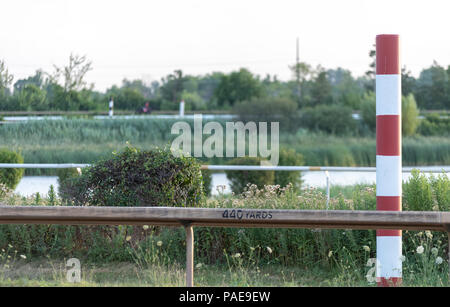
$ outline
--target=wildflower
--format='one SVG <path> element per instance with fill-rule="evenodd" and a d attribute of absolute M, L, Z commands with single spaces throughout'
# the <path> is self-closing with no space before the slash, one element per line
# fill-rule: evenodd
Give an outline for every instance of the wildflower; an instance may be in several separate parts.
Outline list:
<path fill-rule="evenodd" d="M 332 255 L 334 253 L 330 250 L 328 254 L 329 259 Z"/>
<path fill-rule="evenodd" d="M 370 252 L 370 247 L 366 245 L 363 246 L 364 251 L 369 252 Z"/>
<path fill-rule="evenodd" d="M 256 249 L 254 247 L 250 247 L 250 249 L 252 252 Z"/>
<path fill-rule="evenodd" d="M 400 258 L 401 262 L 403 262 L 407 259 L 406 258 L 403 254 Z"/>
<path fill-rule="evenodd" d="M 418 246 L 416 250 L 416 251 L 418 254 L 422 254 L 424 251 L 424 247 L 422 246 Z"/>
<path fill-rule="evenodd" d="M 202 263 L 198 263 L 196 266 L 196 268 L 200 268 L 204 265 Z"/>
<path fill-rule="evenodd" d="M 239 253 L 237 253 L 232 256 L 235 258 L 240 258 L 241 256 L 241 254 Z"/>
<path fill-rule="evenodd" d="M 9 249 L 10 248 L 12 248 L 14 247 L 10 244 L 8 244 Z"/>
<path fill-rule="evenodd" d="M 267 246 L 268 247 L 266 247 L 268 252 L 271 254 L 272 253 L 272 249 L 271 248 Z"/>
<path fill-rule="evenodd" d="M 20 257 L 23 259 L 25 259 L 28 258 L 24 255 L 20 255 Z"/>
<path fill-rule="evenodd" d="M 423 235 L 423 232 L 419 232 L 417 235 L 420 237 L 424 236 Z"/>
<path fill-rule="evenodd" d="M 431 250 L 431 252 L 435 257 L 438 253 L 438 249 L 435 247 L 434 246 Z"/>
<path fill-rule="evenodd" d="M 149 229 L 149 226 L 148 225 L 144 225 L 143 228 L 145 230 Z"/>
<path fill-rule="evenodd" d="M 425 234 L 427 238 L 432 239 L 433 237 L 432 233 L 430 232 L 432 231 L 427 231 L 429 230 L 425 231 Z"/>
<path fill-rule="evenodd" d="M 132 237 L 131 236 L 127 236 L 126 239 L 126 241 L 130 241 Z"/>
<path fill-rule="evenodd" d="M 435 261 L 435 262 L 437 265 L 442 264 L 443 260 L 443 258 L 439 257 L 437 257 Z"/>
<path fill-rule="evenodd" d="M 162 246 L 163 242 L 161 241 L 157 241 L 157 246 L 160 247 Z"/>
<path fill-rule="evenodd" d="M 77 173 L 80 175 L 82 174 L 81 168 L 76 168 Z"/>

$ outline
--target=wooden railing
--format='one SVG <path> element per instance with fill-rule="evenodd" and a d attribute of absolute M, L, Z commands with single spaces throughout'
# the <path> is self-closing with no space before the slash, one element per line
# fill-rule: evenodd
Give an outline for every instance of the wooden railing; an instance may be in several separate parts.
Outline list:
<path fill-rule="evenodd" d="M 53 207 L 31 206 L 12 206 L 0 205 L 0 224 L 53 224 L 76 225 L 144 225 L 183 226 L 186 231 L 186 286 L 193 286 L 194 239 L 193 227 L 218 227 L 297 228 L 371 229 L 433 230 L 447 232 L 450 241 L 450 212 L 413 212 L 373 211 L 321 210 L 283 210 L 261 209 L 217 208 L 184 208 L 162 207 L 79 207 L 59 206 Z M 449 252 L 449 265 L 450 263 L 450 250 Z"/>

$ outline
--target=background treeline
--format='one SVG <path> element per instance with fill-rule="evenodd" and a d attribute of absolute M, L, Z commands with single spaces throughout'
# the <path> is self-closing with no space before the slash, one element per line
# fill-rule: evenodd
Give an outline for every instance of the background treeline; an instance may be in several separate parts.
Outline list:
<path fill-rule="evenodd" d="M 296 131 L 300 128 L 339 135 L 345 134 L 372 135 L 375 129 L 374 58 L 374 50 L 370 54 L 372 62 L 366 74 L 355 78 L 349 71 L 342 68 L 326 69 L 320 66 L 314 67 L 306 63 L 301 62 L 291 66 L 292 80 L 282 81 L 273 76 L 260 77 L 243 68 L 228 74 L 217 72 L 201 76 L 186 75 L 179 69 L 158 81 L 148 84 L 140 80 L 123 80 L 121 86 L 115 85 L 103 92 L 94 91 L 94 85 L 85 83 L 85 76 L 92 68 L 91 62 L 85 57 L 71 55 L 67 66 L 54 68 L 54 71 L 49 73 L 38 70 L 33 76 L 15 81 L 3 61 L 0 61 L 0 111 L 107 111 L 108 101 L 113 97 L 115 109 L 140 113 L 147 102 L 151 110 L 165 111 L 177 110 L 180 100 L 186 101 L 186 111 L 215 111 L 220 110 L 238 115 L 243 121 L 279 121 L 283 130 Z M 417 132 L 424 135 L 438 135 L 447 134 L 450 129 L 448 114 L 450 106 L 450 65 L 446 68 L 434 62 L 432 66 L 422 70 L 418 78 L 414 78 L 404 66 L 402 73 L 403 134 L 412 136 Z M 419 120 L 419 109 L 425 115 Z"/>

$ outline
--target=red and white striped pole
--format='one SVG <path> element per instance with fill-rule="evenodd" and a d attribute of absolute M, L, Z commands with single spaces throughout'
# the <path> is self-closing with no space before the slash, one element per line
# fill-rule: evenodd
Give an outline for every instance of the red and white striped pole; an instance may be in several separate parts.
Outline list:
<path fill-rule="evenodd" d="M 392 211 L 401 211 L 402 179 L 401 130 L 401 75 L 399 53 L 399 35 L 377 35 L 376 40 L 376 188 L 377 210 Z M 377 282 L 379 286 L 391 286 L 400 285 L 402 280 L 402 234 L 401 230 L 377 230 Z"/>

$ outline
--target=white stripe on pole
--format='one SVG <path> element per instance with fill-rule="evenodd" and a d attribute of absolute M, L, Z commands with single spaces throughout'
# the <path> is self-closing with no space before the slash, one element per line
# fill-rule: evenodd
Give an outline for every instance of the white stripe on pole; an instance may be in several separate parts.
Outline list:
<path fill-rule="evenodd" d="M 401 196 L 402 192 L 402 179 L 401 160 L 401 156 L 386 156 L 376 155 L 376 162 L 377 166 L 376 171 L 376 196 Z"/>
<path fill-rule="evenodd" d="M 383 277 L 387 279 L 394 277 L 402 277 L 402 263 L 401 259 L 402 253 L 402 236 L 377 236 L 377 277 Z"/>
<path fill-rule="evenodd" d="M 401 88 L 401 75 L 376 75 L 376 115 L 401 115 L 401 92 L 397 89 Z"/>

